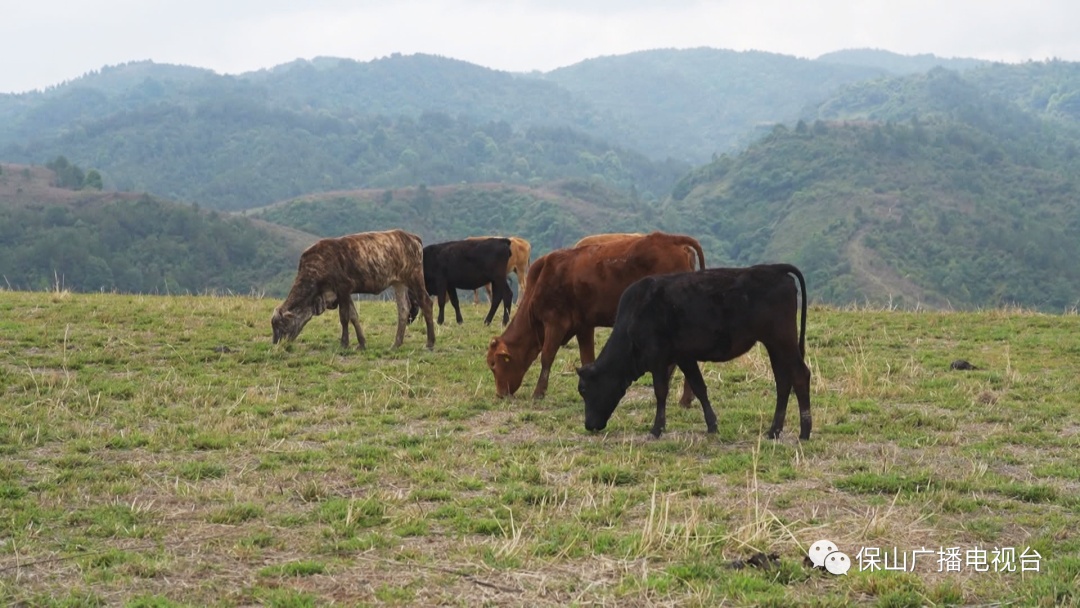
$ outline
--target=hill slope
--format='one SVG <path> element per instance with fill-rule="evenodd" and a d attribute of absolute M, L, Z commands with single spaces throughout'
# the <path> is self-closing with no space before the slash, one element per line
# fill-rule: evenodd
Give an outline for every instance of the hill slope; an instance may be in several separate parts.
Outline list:
<path fill-rule="evenodd" d="M 905 306 L 969 307 L 1014 304 L 1057 311 L 1080 303 L 1080 271 L 1073 262 L 1080 253 L 1080 192 L 1075 165 L 1064 160 L 1039 167 L 1014 156 L 999 138 L 963 123 L 818 123 L 793 130 L 781 128 L 739 156 L 723 158 L 700 169 L 683 181 L 668 209 L 711 233 L 723 244 L 720 256 L 740 265 L 768 260 L 788 260 L 802 267 L 816 297 L 827 302 L 867 301 Z"/>
<path fill-rule="evenodd" d="M 534 258 L 557 248 L 569 246 L 585 235 L 600 232 L 630 232 L 652 229 L 655 215 L 648 205 L 586 180 L 569 180 L 537 187 L 526 187 L 492 183 L 398 189 L 342 191 L 306 196 L 247 212 L 250 216 L 322 236 L 336 236 L 353 232 L 401 228 L 420 235 L 426 244 L 481 235 L 512 235 L 524 237 L 532 244 Z"/>
<path fill-rule="evenodd" d="M 770 125 L 788 120 L 807 104 L 817 102 L 844 84 L 878 77 L 886 73 L 880 69 L 812 61 L 789 56 L 755 51 L 743 52 L 705 48 L 683 50 L 653 50 L 587 60 L 543 75 L 601 110 L 623 118 L 635 128 L 626 132 L 621 142 L 658 158 L 670 157 L 693 163 L 705 162 L 717 153 L 730 152 L 745 144 L 760 124 Z"/>
<path fill-rule="evenodd" d="M 316 238 L 284 227 L 165 201 L 150 196 L 125 193 L 77 192 L 49 186 L 53 174 L 45 169 L 0 164 L 0 274 L 7 289 L 39 289 L 62 288 L 78 291 L 110 291 L 144 293 L 283 293 L 291 284 L 299 252 Z"/>

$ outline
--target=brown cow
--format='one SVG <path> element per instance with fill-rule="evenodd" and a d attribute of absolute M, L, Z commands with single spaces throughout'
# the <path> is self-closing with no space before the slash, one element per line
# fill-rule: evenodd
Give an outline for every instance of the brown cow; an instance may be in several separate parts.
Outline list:
<path fill-rule="evenodd" d="M 296 278 L 285 301 L 275 309 L 271 320 L 274 344 L 283 339 L 290 341 L 295 339 L 309 320 L 327 309 L 338 308 L 342 328 L 341 346 L 346 349 L 349 344 L 349 323 L 356 329 L 358 348 L 365 348 L 366 342 L 351 293 L 377 294 L 393 286 L 398 309 L 398 327 L 393 349 L 402 344 L 411 302 L 420 304 L 427 326 L 427 349 L 434 346 L 435 336 L 431 302 L 424 285 L 422 240 L 417 236 L 399 229 L 381 232 L 369 232 L 319 240 L 301 254 Z"/>
<path fill-rule="evenodd" d="M 524 297 L 526 285 L 526 278 L 529 267 L 531 255 L 531 244 L 523 238 L 513 236 L 509 237 L 511 243 L 511 256 L 507 265 L 507 276 L 512 272 L 517 276 L 519 287 L 519 300 Z M 490 301 L 492 297 L 492 290 L 490 282 L 484 288 Z M 467 237 L 467 240 L 479 240 L 499 237 L 482 236 L 480 237 Z M 474 304 L 479 304 L 478 290 L 474 290 Z"/>
<path fill-rule="evenodd" d="M 541 371 L 533 395 L 536 400 L 545 396 L 551 367 L 558 349 L 573 337 L 577 336 L 582 365 L 595 360 L 594 327 L 612 327 L 621 293 L 631 284 L 644 276 L 693 270 L 682 253 L 685 246 L 695 249 L 701 268 L 705 265 L 704 254 L 699 243 L 692 237 L 655 232 L 640 238 L 617 240 L 604 244 L 553 251 L 534 262 L 529 273 L 530 288 L 526 297 L 519 302 L 517 313 L 502 335 L 491 340 L 487 354 L 487 362 L 495 377 L 497 396 L 513 395 L 521 384 L 526 371 L 538 355 L 541 359 Z M 693 397 L 688 386 L 684 386 L 683 405 Z"/>

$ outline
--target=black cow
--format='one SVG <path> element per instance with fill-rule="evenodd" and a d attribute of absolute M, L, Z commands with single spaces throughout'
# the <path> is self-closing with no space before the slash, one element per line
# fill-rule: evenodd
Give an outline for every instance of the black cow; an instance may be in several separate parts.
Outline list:
<path fill-rule="evenodd" d="M 648 371 L 652 373 L 657 406 L 652 434 L 659 438 L 665 426 L 670 371 L 677 365 L 683 372 L 702 405 L 708 432 L 716 432 L 718 426 L 697 361 L 729 361 L 747 352 L 756 342 L 761 342 L 768 352 L 776 384 L 776 409 L 768 437 L 775 439 L 783 429 L 790 390 L 794 388 L 800 409 L 800 439 L 809 439 L 812 425 L 809 392 L 810 371 L 804 362 L 807 305 L 805 281 L 799 269 L 786 263 L 739 268 L 719 268 L 647 277 L 635 282 L 621 296 L 612 333 L 595 363 L 579 368 L 579 391 L 585 402 L 585 428 L 590 431 L 602 431 L 629 386 Z M 801 290 L 801 327 L 795 327 Z M 798 289 L 790 275 L 798 279 Z"/>
<path fill-rule="evenodd" d="M 425 283 L 429 294 L 438 297 L 439 308 L 438 323 L 443 325 L 445 303 L 448 296 L 455 310 L 457 323 L 463 323 L 456 289 L 470 290 L 479 289 L 490 282 L 492 290 L 491 306 L 483 324 L 488 325 L 494 316 L 500 302 L 504 305 L 503 325 L 509 321 L 509 311 L 512 299 L 512 291 L 507 280 L 507 267 L 511 252 L 511 241 L 507 238 L 489 238 L 480 240 L 460 240 L 429 245 L 423 248 L 423 264 Z"/>

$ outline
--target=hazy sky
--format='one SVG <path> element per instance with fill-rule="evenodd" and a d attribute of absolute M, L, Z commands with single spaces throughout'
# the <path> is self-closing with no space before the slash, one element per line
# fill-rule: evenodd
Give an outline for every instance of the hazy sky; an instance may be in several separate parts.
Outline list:
<path fill-rule="evenodd" d="M 945 57 L 971 57 L 1012 62 L 1053 58 L 1080 62 L 1080 1 L 1071 0 L 370 0 L 0 0 L 0 92 L 20 92 L 54 85 L 108 65 L 140 60 L 196 66 L 231 74 L 269 67 L 297 59 L 330 56 L 366 61 L 395 53 L 431 53 L 507 71 L 550 70 L 589 58 L 647 49 L 707 47 L 738 50 L 761 50 L 809 58 L 844 48 L 878 48 L 905 54 L 931 53 Z"/>

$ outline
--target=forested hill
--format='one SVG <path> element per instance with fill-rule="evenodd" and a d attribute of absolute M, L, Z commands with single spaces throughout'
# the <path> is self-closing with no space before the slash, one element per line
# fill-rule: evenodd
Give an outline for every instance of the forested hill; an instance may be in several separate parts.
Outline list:
<path fill-rule="evenodd" d="M 611 187 L 663 199 L 676 179 L 692 166 L 751 141 L 762 125 L 790 120 L 799 109 L 824 97 L 841 85 L 880 76 L 884 70 L 820 62 L 773 54 L 696 49 L 683 51 L 653 51 L 593 60 L 550 73 L 510 74 L 446 58 L 427 55 L 394 56 L 368 62 L 329 58 L 291 63 L 238 76 L 222 76 L 204 69 L 140 62 L 109 67 L 41 92 L 0 96 L 0 160 L 39 165 L 59 155 L 101 172 L 107 189 L 142 191 L 218 209 L 243 209 L 318 191 L 497 181 L 526 184 L 576 177 L 600 177 Z"/>
<path fill-rule="evenodd" d="M 1067 142 L 1035 154 L 1031 139 L 1014 141 L 953 119 L 890 123 L 818 121 L 779 128 L 739 156 L 722 158 L 697 170 L 680 184 L 664 216 L 674 213 L 720 241 L 718 256 L 738 265 L 767 261 L 790 261 L 803 268 L 815 297 L 826 302 L 867 302 L 905 307 L 925 306 L 963 308 L 1017 305 L 1058 312 L 1080 305 L 1080 270 L 1075 263 L 1080 251 L 1080 163 Z"/>
<path fill-rule="evenodd" d="M 621 117 L 633 126 L 618 141 L 659 158 L 674 158 L 697 164 L 707 161 L 713 154 L 732 151 L 759 135 L 757 128 L 792 119 L 805 106 L 825 98 L 845 84 L 881 77 L 888 72 L 879 68 L 815 61 L 777 54 L 755 51 L 740 52 L 707 48 L 653 50 L 587 60 L 543 75 L 544 79 L 558 84 L 607 113 Z"/>
<path fill-rule="evenodd" d="M 430 242 L 480 234 L 518 234 L 531 240 L 538 255 L 592 232 L 667 230 L 692 234 L 704 243 L 710 265 L 790 261 L 806 269 L 814 300 L 840 304 L 863 301 L 908 306 L 974 307 L 1017 304 L 1056 312 L 1080 304 L 1075 264 L 1080 234 L 1080 64 L 1052 61 L 1013 65 L 946 62 L 963 70 L 912 70 L 904 58 L 865 52 L 804 60 L 781 56 L 697 49 L 596 59 L 547 74 L 511 75 L 433 56 L 397 56 L 366 64 L 333 59 L 300 62 L 238 77 L 223 77 L 204 70 L 142 63 L 111 68 L 40 93 L 0 96 L 0 157 L 40 165 L 62 156 L 92 171 L 97 192 L 25 203 L 26 183 L 0 218 L 0 268 L 12 285 L 49 286 L 59 268 L 69 277 L 105 277 L 87 288 L 163 291 L 179 284 L 189 291 L 286 287 L 298 250 L 249 220 L 196 209 L 259 210 L 251 215 L 320 236 L 395 227 L 413 230 Z M 657 161 L 667 146 L 697 147 L 700 136 L 730 150 L 697 167 L 675 160 Z M 37 169 L 4 167 L 7 183 Z M 150 196 L 117 194 L 118 187 Z"/>
<path fill-rule="evenodd" d="M 565 180 L 561 182 L 528 187 L 494 183 L 397 189 L 342 191 L 306 196 L 245 213 L 250 216 L 322 236 L 336 236 L 353 232 L 401 228 L 420 235 L 426 244 L 483 235 L 517 235 L 531 241 L 534 258 L 556 249 L 569 246 L 585 235 L 603 232 L 636 232 L 656 229 L 660 220 L 652 204 L 639 201 L 590 180 Z"/>
<path fill-rule="evenodd" d="M 816 58 L 818 62 L 875 68 L 893 75 L 903 75 L 927 72 L 937 67 L 958 71 L 963 71 L 978 67 L 982 67 L 992 64 L 988 61 L 966 58 L 944 58 L 931 54 L 903 55 L 879 49 L 863 48 L 861 49 L 847 49 L 824 54 Z"/>
<path fill-rule="evenodd" d="M 286 292 L 292 281 L 300 251 L 315 240 L 315 236 L 272 224 L 201 209 L 196 205 L 178 204 L 147 195 L 89 190 L 76 191 L 55 186 L 56 174 L 46 168 L 0 164 L 0 285 L 8 289 L 35 290 L 116 291 L 134 293 L 198 293 L 277 294 Z"/>

